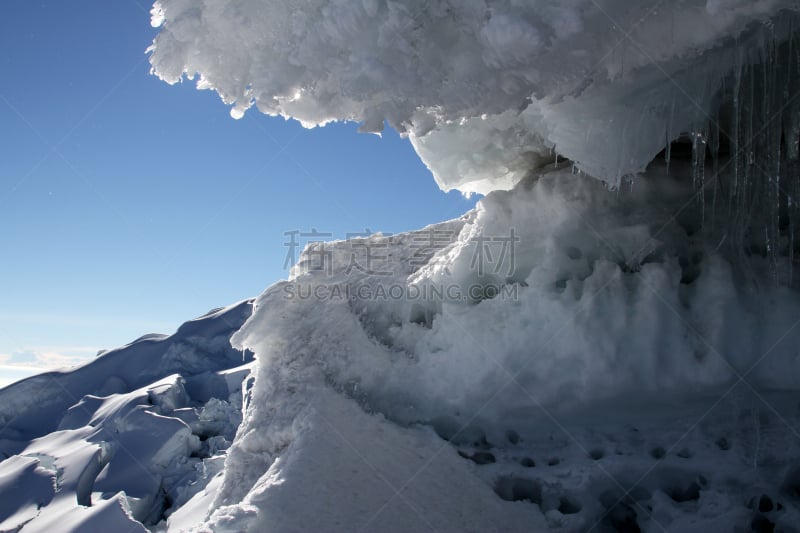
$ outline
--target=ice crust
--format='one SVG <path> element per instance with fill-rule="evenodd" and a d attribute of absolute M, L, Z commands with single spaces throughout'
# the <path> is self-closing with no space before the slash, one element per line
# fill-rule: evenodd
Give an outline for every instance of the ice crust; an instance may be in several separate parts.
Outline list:
<path fill-rule="evenodd" d="M 789 0 L 679 0 L 671 2 L 632 2 L 625 0 L 585 0 L 521 2 L 508 0 L 366 1 L 318 0 L 288 3 L 265 0 L 202 1 L 160 0 L 153 9 L 153 24 L 161 29 L 150 50 L 153 72 L 169 83 L 196 77 L 198 88 L 216 90 L 236 118 L 253 106 L 268 114 L 294 118 L 309 127 L 335 120 L 359 121 L 363 131 L 380 132 L 386 123 L 407 135 L 443 190 L 486 193 L 496 189 L 509 189 L 532 169 L 554 158 L 555 152 L 573 161 L 582 171 L 617 187 L 622 177 L 641 172 L 667 142 L 706 123 L 715 115 L 724 76 L 759 59 L 768 42 L 786 40 L 796 25 L 797 4 Z"/>

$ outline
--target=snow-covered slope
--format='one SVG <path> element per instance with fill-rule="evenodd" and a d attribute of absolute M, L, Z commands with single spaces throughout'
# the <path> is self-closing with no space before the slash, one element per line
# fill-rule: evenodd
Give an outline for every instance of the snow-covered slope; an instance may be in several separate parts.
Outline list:
<path fill-rule="evenodd" d="M 0 530 L 53 531 L 165 530 L 170 531 L 771 531 L 791 531 L 800 520 L 800 450 L 798 397 L 800 304 L 793 289 L 743 281 L 769 269 L 769 257 L 753 254 L 744 269 L 694 226 L 704 209 L 692 201 L 693 187 L 666 175 L 663 162 L 655 164 L 635 187 L 613 192 L 567 168 L 549 171 L 507 192 L 492 192 L 464 217 L 407 233 L 308 246 L 289 279 L 269 287 L 254 303 L 244 302 L 191 322 L 170 337 L 146 337 L 70 373 L 33 378 L 0 391 L 5 422 L 0 480 L 4 488 Z M 641 213 L 659 197 L 663 209 Z M 50 400 L 33 389 L 57 390 Z"/>
<path fill-rule="evenodd" d="M 241 417 L 243 383 L 252 368 L 252 354 L 230 348 L 229 338 L 252 313 L 252 300 L 214 311 L 187 323 L 171 336 L 147 335 L 122 348 L 102 353 L 94 361 L 72 371 L 44 373 L 0 389 L 0 451 L 4 460 L 0 464 L 0 531 L 146 531 L 145 525 L 157 523 L 197 493 L 205 489 L 221 469 L 225 450 L 232 440 Z"/>

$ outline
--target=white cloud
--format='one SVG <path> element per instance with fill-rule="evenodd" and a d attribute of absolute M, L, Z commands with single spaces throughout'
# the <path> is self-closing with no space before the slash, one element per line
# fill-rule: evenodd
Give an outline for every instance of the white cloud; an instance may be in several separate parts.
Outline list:
<path fill-rule="evenodd" d="M 7 353 L 0 353 L 0 388 L 16 381 L 32 375 L 52 370 L 73 367 L 85 363 L 93 358 L 98 351 L 97 347 L 79 346 L 33 346 Z"/>
<path fill-rule="evenodd" d="M 32 360 L 34 365 L 47 369 L 51 369 L 76 366 L 90 360 L 97 352 L 98 348 L 89 348 L 79 347 L 72 349 L 61 347 L 54 347 L 41 349 L 31 348 L 27 353 L 32 355 Z"/>

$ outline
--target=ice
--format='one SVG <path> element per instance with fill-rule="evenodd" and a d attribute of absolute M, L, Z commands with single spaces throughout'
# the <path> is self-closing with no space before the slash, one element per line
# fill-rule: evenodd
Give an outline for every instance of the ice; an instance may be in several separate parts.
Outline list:
<path fill-rule="evenodd" d="M 208 512 L 222 482 L 222 474 L 218 473 L 202 488 L 185 500 L 179 498 L 176 502 L 179 506 L 176 512 L 170 515 L 167 522 L 167 526 L 168 530 L 179 531 L 188 531 L 195 527 L 202 525 L 208 518 Z"/>
<path fill-rule="evenodd" d="M 722 385 L 755 362 L 753 356 L 769 349 L 749 332 L 781 327 L 800 311 L 789 293 L 773 313 L 765 309 L 757 324 L 747 322 L 760 297 L 736 287 L 740 273 L 721 252 L 695 235 L 704 208 L 696 206 L 676 221 L 672 214 L 695 194 L 691 182 L 680 186 L 664 176 L 638 182 L 632 191 L 608 192 L 597 182 L 560 170 L 523 184 L 510 193 L 495 192 L 484 198 L 469 221 L 456 221 L 433 230 L 454 232 L 452 241 L 416 271 L 394 268 L 394 277 L 368 276 L 345 271 L 354 248 L 347 243 L 328 247 L 333 273 L 309 271 L 269 290 L 258 300 L 259 311 L 233 339 L 260 355 L 261 386 L 274 379 L 273 357 L 296 351 L 323 365 L 327 377 L 344 386 L 355 381 L 361 398 L 406 406 L 413 396 L 413 413 L 424 419 L 434 419 L 446 405 L 469 412 L 480 407 L 480 390 L 496 390 L 509 378 L 500 369 L 517 369 L 516 378 L 536 391 L 541 403 L 589 402 L 628 390 L 657 391 Z M 789 344 L 773 351 L 771 365 L 761 364 L 754 370 L 773 386 L 792 389 L 797 370 Z M 445 297 L 418 300 L 386 298 L 385 304 L 374 290 L 363 303 L 356 295 L 361 284 L 410 285 L 424 295 L 444 287 Z M 384 256 L 407 257 L 421 234 L 371 239 Z M 349 291 L 323 293 L 330 311 L 314 310 L 322 305 L 317 298 L 285 298 L 289 294 L 315 294 L 305 286 L 350 287 Z M 662 203 L 661 215 L 635 207 L 650 205 L 658 197 Z M 299 265 L 313 265 L 313 250 L 307 250 Z M 476 260 L 482 252 L 487 262 L 482 273 Z M 466 332 L 481 331 L 480 343 Z M 513 394 L 504 410 L 514 410 Z M 562 396 L 565 389 L 573 390 L 568 401 Z M 550 340 L 553 331 L 569 331 Z M 447 289 L 462 298 L 447 298 Z M 505 264 L 498 263 L 506 245 Z M 343 332 L 332 340 L 329 331 Z M 417 319 L 420 307 L 427 319 Z"/>
<path fill-rule="evenodd" d="M 237 119 L 254 106 L 263 113 L 293 118 L 310 127 L 336 120 L 358 121 L 364 132 L 379 132 L 387 123 L 408 137 L 442 189 L 484 194 L 474 211 L 412 232 L 309 244 L 287 278 L 268 287 L 258 298 L 211 311 L 168 336 L 147 335 L 72 372 L 46 374 L 0 389 L 0 530 L 306 531 L 540 531 L 792 531 L 800 521 L 800 442 L 797 438 L 800 317 L 797 274 L 800 173 L 800 47 L 796 1 L 688 0 L 653 4 L 614 0 L 545 0 L 385 1 L 160 0 L 152 9 L 152 23 L 161 30 L 149 51 L 154 73 L 171 84 L 192 77 L 199 88 L 216 90 Z"/>
<path fill-rule="evenodd" d="M 24 382 L 1 391 L 24 419 L 57 412 L 58 428 L 33 439 L 32 423 L 12 420 L 14 431 L 1 433 L 10 457 L 0 464 L 0 479 L 32 488 L 1 506 L 6 526 L 43 531 L 61 522 L 89 532 L 105 513 L 114 513 L 114 523 L 140 525 L 154 531 L 349 530 L 527 531 L 531 530 L 734 530 L 742 526 L 790 528 L 798 519 L 796 459 L 800 444 L 792 430 L 800 418 L 796 403 L 800 306 L 795 289 L 779 284 L 751 285 L 746 279 L 769 277 L 771 258 L 755 256 L 745 265 L 701 225 L 725 222 L 708 195 L 700 206 L 693 177 L 699 163 L 677 146 L 667 174 L 665 161 L 654 161 L 641 178 L 612 192 L 596 179 L 573 173 L 569 161 L 533 173 L 509 191 L 493 191 L 461 218 L 390 236 L 376 235 L 307 246 L 288 278 L 268 288 L 255 302 L 246 301 L 188 323 L 170 337 L 149 338 L 103 355 L 82 369 L 50 378 L 71 388 L 76 375 L 85 375 L 81 397 L 62 411 L 20 402 L 16 395 L 28 393 Z M 121 353 L 152 355 L 146 367 L 175 370 L 148 374 L 149 382 L 132 389 L 133 377 L 102 361 Z M 732 180 L 733 169 L 720 169 L 723 181 Z M 221 347 L 225 332 L 237 349 Z M 779 269 L 789 258 L 777 255 Z"/>
<path fill-rule="evenodd" d="M 612 0 L 543 1 L 528 5 L 510 0 L 348 2 L 317 0 L 292 5 L 266 0 L 187 3 L 181 0 L 162 0 L 153 8 L 153 24 L 162 28 L 150 49 L 153 72 L 169 83 L 196 77 L 199 88 L 216 90 L 239 119 L 253 105 L 264 113 L 295 118 L 309 127 L 335 120 L 358 120 L 363 131 L 381 131 L 385 122 L 408 136 L 442 188 L 484 193 L 497 189 L 510 189 L 546 156 L 552 147 L 586 173 L 617 187 L 623 177 L 641 172 L 667 142 L 706 123 L 720 104 L 718 94 L 723 79 L 732 71 L 763 60 L 768 49 L 787 40 L 796 25 L 796 4 L 787 0 L 766 0 L 758 2 L 683 0 L 665 5 Z"/>
<path fill-rule="evenodd" d="M 216 509 L 205 526 L 215 531 L 272 530 L 320 531 L 325 530 L 352 530 L 404 532 L 432 529 L 439 531 L 510 531 L 522 520 L 534 529 L 544 529 L 544 519 L 533 509 L 520 508 L 514 516 L 505 513 L 504 502 L 494 497 L 491 488 L 463 467 L 463 460 L 450 450 L 442 450 L 440 439 L 431 431 L 418 428 L 402 429 L 388 422 L 380 416 L 367 414 L 354 402 L 330 390 L 323 389 L 316 392 L 308 408 L 303 408 L 293 427 L 293 437 L 287 448 L 256 481 L 251 491 L 240 504 Z M 442 498 L 445 494 L 457 493 L 458 497 Z M 314 512 L 308 512 L 309 504 L 313 501 Z M 479 506 L 470 505 L 476 501 L 484 502 Z M 400 486 L 404 492 L 395 497 Z"/>
<path fill-rule="evenodd" d="M 17 498 L 4 498 L 0 506 L 0 529 L 7 530 L 16 525 L 25 523 L 36 517 L 38 509 L 50 503 L 56 489 L 56 470 L 43 464 L 35 457 L 28 457 L 15 455 L 4 462 L 3 474 L 0 478 L 0 490 L 4 494 L 9 494 L 13 491 L 19 491 L 24 496 Z"/>
<path fill-rule="evenodd" d="M 9 431 L 16 430 L 29 438 L 41 435 L 55 429 L 67 410 L 87 394 L 127 393 L 177 372 L 189 375 L 241 365 L 244 357 L 253 357 L 230 348 L 227 340 L 252 312 L 251 301 L 242 301 L 188 323 L 172 336 L 161 338 L 147 336 L 121 348 L 105 352 L 96 359 L 93 365 L 81 367 L 71 372 L 53 372 L 38 375 L 16 383 L 13 390 L 0 389 L 0 423 Z"/>
<path fill-rule="evenodd" d="M 730 475 L 738 461 L 759 461 L 761 445 L 737 433 L 737 459 L 694 459 L 672 458 L 682 449 L 670 447 L 708 407 L 707 398 L 723 394 L 743 374 L 755 388 L 794 394 L 799 369 L 796 359 L 798 302 L 792 289 L 763 287 L 754 293 L 738 280 L 748 274 L 699 229 L 705 208 L 698 204 L 692 179 L 676 181 L 656 162 L 635 186 L 609 192 L 601 183 L 563 168 L 530 178 L 509 192 L 493 191 L 466 217 L 411 233 L 308 246 L 289 279 L 270 288 L 257 300 L 257 311 L 232 340 L 256 353 L 259 361 L 252 403 L 230 451 L 208 527 L 268 527 L 262 515 L 281 525 L 289 497 L 281 494 L 306 478 L 291 494 L 307 494 L 311 487 L 338 487 L 338 476 L 312 466 L 326 451 L 301 451 L 304 431 L 340 430 L 340 438 L 357 446 L 361 438 L 349 425 L 356 414 L 329 412 L 333 393 L 347 397 L 364 409 L 403 427 L 430 427 L 462 453 L 464 460 L 481 468 L 490 487 L 505 473 L 531 481 L 496 485 L 500 499 L 533 501 L 553 526 L 576 532 L 591 527 L 591 516 L 632 514 L 640 525 L 668 524 L 668 531 L 680 531 L 690 518 L 677 506 L 709 492 L 733 498 L 713 476 Z M 713 446 L 719 435 L 742 431 L 762 404 L 726 402 L 712 418 L 714 426 L 689 438 L 692 450 Z M 616 506 L 618 487 L 591 468 L 599 460 L 625 483 L 638 487 L 658 512 Z M 725 528 L 749 515 L 739 504 L 701 499 L 708 527 Z M 776 419 L 767 423 L 773 464 L 790 465 L 797 444 Z M 667 448 L 638 443 L 629 452 L 617 438 L 625 424 L 645 425 L 643 438 L 662 440 Z M 343 512 L 354 523 L 371 500 L 364 497 L 338 500 L 331 513 Z M 363 245 L 380 251 L 370 273 L 348 268 Z M 415 528 L 414 517 L 402 520 L 387 512 L 379 517 L 375 528 Z M 549 460 L 558 454 L 564 470 L 521 472 Z M 676 160 L 670 174 L 692 176 L 692 160 Z M 514 241 L 514 265 L 501 262 L 502 250 Z M 297 474 L 291 465 L 302 452 L 309 472 Z M 746 422 L 725 420 L 730 413 L 751 413 Z M 488 250 L 483 272 L 475 260 L 478 250 Z M 568 424 L 570 436 L 585 434 L 577 447 L 559 425 Z M 424 253 L 434 235 L 444 236 L 430 254 Z M 420 505 L 417 489 L 407 492 L 411 507 Z M 758 470 L 758 483 L 771 487 L 767 471 Z M 304 517 L 286 523 L 322 527 Z M 693 488 L 699 475 L 715 486 Z M 650 464 L 657 455 L 664 467 L 650 473 Z M 365 484 L 352 472 L 346 476 L 358 488 Z M 338 524 L 340 514 L 324 515 L 328 524 Z M 402 297 L 391 297 L 391 287 L 401 287 Z M 541 497 L 525 488 L 541 485 Z M 518 514 L 512 531 L 527 520 Z M 779 416 L 796 417 L 791 406 Z M 324 466 L 337 473 L 333 459 Z M 322 412 L 322 421 L 305 422 Z M 451 500 L 439 494 L 440 506 Z"/>
<path fill-rule="evenodd" d="M 174 335 L 146 335 L 124 347 L 102 353 L 92 362 L 69 372 L 34 376 L 1 390 L 3 424 L 0 433 L 4 461 L 0 465 L 3 504 L 0 508 L 0 531 L 14 531 L 22 527 L 27 531 L 145 531 L 162 521 L 197 493 L 203 491 L 220 467 L 241 419 L 242 385 L 252 367 L 252 354 L 230 348 L 229 337 L 252 312 L 252 301 L 245 301 L 213 311 L 184 325 Z"/>

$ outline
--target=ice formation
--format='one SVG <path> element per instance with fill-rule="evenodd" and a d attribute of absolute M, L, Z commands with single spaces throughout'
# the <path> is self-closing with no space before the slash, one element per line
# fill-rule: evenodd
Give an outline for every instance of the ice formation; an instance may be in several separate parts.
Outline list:
<path fill-rule="evenodd" d="M 359 120 L 364 131 L 380 131 L 386 123 L 407 135 L 443 189 L 487 193 L 474 210 L 460 218 L 411 232 L 308 245 L 288 279 L 270 286 L 261 296 L 190 322 L 171 337 L 146 337 L 68 374 L 29 379 L 0 391 L 0 488 L 25 487 L 0 503 L 0 530 L 47 531 L 57 521 L 84 532 L 119 527 L 172 531 L 792 531 L 800 521 L 800 443 L 797 395 L 800 372 L 800 300 L 797 295 L 800 104 L 799 6 L 793 1 L 698 0 L 646 3 L 617 0 L 512 1 L 266 0 L 161 0 L 153 7 L 153 23 L 162 28 L 150 51 L 154 73 L 171 83 L 197 75 L 199 88 L 216 89 L 238 118 L 250 107 L 317 126 L 332 120 Z"/>
<path fill-rule="evenodd" d="M 522 183 L 510 192 L 492 192 L 466 217 L 406 234 L 308 247 L 290 279 L 272 286 L 256 301 L 257 313 L 232 337 L 235 344 L 254 351 L 259 359 L 252 408 L 229 454 L 224 480 L 209 522 L 212 531 L 229 521 L 240 527 L 269 528 L 278 501 L 269 495 L 279 477 L 291 482 L 282 458 L 306 453 L 307 434 L 330 434 L 333 441 L 365 438 L 355 432 L 338 435 L 326 426 L 357 415 L 337 413 L 333 397 L 344 396 L 370 415 L 358 415 L 366 426 L 384 418 L 414 433 L 431 427 L 467 459 L 476 463 L 502 500 L 534 499 L 553 528 L 579 532 L 597 524 L 622 497 L 620 487 L 638 486 L 651 510 L 631 510 L 633 523 L 680 532 L 689 526 L 725 529 L 754 517 L 734 504 L 737 492 L 715 484 L 737 464 L 771 463 L 772 467 L 735 475 L 739 482 L 769 487 L 771 475 L 789 468 L 800 444 L 790 428 L 777 421 L 769 429 L 771 444 L 739 441 L 733 463 L 702 468 L 693 461 L 669 458 L 654 468 L 653 457 L 677 454 L 685 446 L 707 450 L 726 434 L 754 427 L 740 419 L 760 412 L 795 421 L 795 407 L 776 415 L 752 393 L 769 389 L 786 402 L 797 388 L 800 303 L 793 290 L 778 287 L 746 288 L 737 270 L 694 227 L 702 209 L 691 204 L 677 220 L 672 215 L 693 196 L 692 184 L 667 178 L 663 162 L 631 190 L 610 193 L 598 182 L 562 168 Z M 378 512 L 374 530 L 418 528 L 417 516 L 405 519 Z M 464 530 L 473 518 L 460 521 L 425 508 L 435 530 Z M 526 471 L 526 449 L 531 467 L 552 452 L 576 455 L 562 466 Z M 361 478 L 340 479 L 321 470 L 308 475 L 329 489 L 340 490 Z M 682 496 L 654 496 L 691 487 L 703 494 L 697 519 L 698 505 L 682 506 Z M 355 499 L 339 517 L 360 526 L 371 517 L 358 509 L 366 501 Z M 402 507 L 423 506 L 426 496 L 414 489 L 393 503 Z M 369 273 L 352 268 L 354 255 L 363 263 L 367 246 L 374 250 Z M 549 513 L 560 505 L 546 500 L 562 497 L 584 511 Z M 591 466 L 593 449 L 625 457 L 605 458 L 601 468 Z M 625 424 L 650 426 L 639 436 L 625 437 Z M 513 519 L 513 531 L 537 522 L 520 514 Z M 297 519 L 298 527 L 324 527 L 324 519 Z M 753 258 L 752 268 L 766 269 L 766 258 Z M 250 516 L 241 501 L 260 510 Z M 658 199 L 659 211 L 642 210 Z M 718 497 L 730 502 L 712 511 Z M 483 271 L 475 262 L 483 254 Z"/>
<path fill-rule="evenodd" d="M 358 417 L 377 445 L 385 419 L 414 433 L 431 427 L 466 459 L 479 465 L 479 474 L 502 500 L 535 502 L 549 527 L 570 530 L 696 530 L 782 527 L 795 520 L 796 505 L 778 518 L 719 481 L 744 463 L 754 467 L 729 479 L 774 494 L 793 484 L 794 429 L 795 409 L 763 396 L 768 389 L 783 398 L 797 388 L 797 223 L 800 55 L 797 2 L 685 1 L 658 3 L 599 1 L 336 2 L 323 0 L 291 5 L 255 1 L 195 6 L 166 0 L 156 5 L 154 23 L 163 29 L 151 48 L 153 71 L 168 83 L 199 75 L 198 87 L 216 90 L 238 118 L 251 106 L 313 126 L 333 120 L 356 120 L 365 131 L 380 131 L 386 123 L 407 135 L 443 190 L 489 193 L 466 218 L 389 239 L 377 236 L 359 245 L 378 247 L 389 265 L 377 264 L 385 275 L 362 275 L 348 267 L 353 242 L 308 249 L 291 279 L 269 288 L 258 300 L 256 313 L 232 340 L 256 353 L 259 360 L 253 406 L 229 453 L 224 480 L 207 517 L 210 528 L 270 528 L 281 504 L 282 483 L 297 487 L 296 457 L 331 456 L 308 450 L 314 434 L 351 443 L 358 433 L 336 432 L 338 419 Z M 471 514 L 429 508 L 424 490 L 403 490 L 416 479 L 412 474 L 372 517 L 358 506 L 375 502 L 367 496 L 343 503 L 329 522 L 306 516 L 290 519 L 298 527 L 320 527 L 341 520 L 365 529 L 417 529 L 422 515 L 434 530 L 461 530 L 475 523 Z M 416 261 L 412 243 L 427 236 L 454 234 L 454 240 Z M 569 461 L 545 460 L 554 470 L 523 473 L 559 447 L 562 438 Z M 320 468 L 308 475 L 322 486 L 346 491 L 346 482 Z M 513 254 L 513 270 L 485 268 L 475 258 L 485 253 L 495 261 Z M 533 518 L 516 515 L 512 529 L 539 528 Z M 375 298 L 381 288 L 398 288 L 398 297 Z M 395 505 L 406 508 L 405 519 L 383 509 Z M 341 395 L 362 409 L 337 408 Z M 332 270 L 307 268 L 326 257 Z M 735 433 L 738 453 L 709 459 L 731 448 Z M 709 452 L 707 468 L 691 459 Z M 450 474 L 459 488 L 471 486 L 466 479 Z M 669 441 L 644 452 L 650 440 Z M 349 464 L 342 450 L 332 462 Z M 388 465 L 403 454 L 380 456 Z"/>
<path fill-rule="evenodd" d="M 796 2 L 788 0 L 679 0 L 667 3 L 618 0 L 545 0 L 527 3 L 507 0 L 430 1 L 347 1 L 321 0 L 293 3 L 254 0 L 187 2 L 180 0 L 160 0 L 153 9 L 153 24 L 162 28 L 151 49 L 153 72 L 170 83 L 199 75 L 198 87 L 217 90 L 237 118 L 253 105 L 265 113 L 295 118 L 310 127 L 333 120 L 357 120 L 365 131 L 382 131 L 385 122 L 409 136 L 442 188 L 484 193 L 497 188 L 509 189 L 554 149 L 587 173 L 617 186 L 622 176 L 640 172 L 668 141 L 706 125 L 716 112 L 723 77 L 763 59 L 775 43 L 786 42 L 796 26 Z M 787 54 L 797 60 L 796 38 Z"/>
<path fill-rule="evenodd" d="M 188 77 L 198 77 L 197 87 L 216 90 L 239 118 L 253 105 L 266 114 L 295 118 L 308 127 L 336 120 L 357 120 L 364 131 L 380 132 L 386 123 L 406 134 L 442 189 L 482 193 L 510 189 L 532 172 L 561 157 L 570 160 L 577 170 L 616 188 L 627 178 L 640 174 L 660 151 L 670 161 L 672 141 L 691 144 L 696 163 L 692 178 L 700 196 L 713 196 L 709 209 L 726 211 L 726 226 L 720 234 L 739 249 L 760 248 L 771 254 L 795 254 L 795 233 L 800 222 L 798 157 L 800 137 L 800 9 L 794 0 L 682 0 L 664 4 L 621 0 L 579 0 L 524 3 L 505 0 L 345 2 L 326 0 L 290 4 L 260 0 L 190 3 L 174 0 L 161 0 L 153 8 L 153 24 L 162 28 L 150 49 L 153 72 L 171 84 Z M 709 176 L 704 173 L 706 159 L 715 162 Z M 773 261 L 773 278 L 780 276 Z"/>

